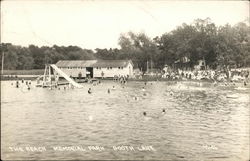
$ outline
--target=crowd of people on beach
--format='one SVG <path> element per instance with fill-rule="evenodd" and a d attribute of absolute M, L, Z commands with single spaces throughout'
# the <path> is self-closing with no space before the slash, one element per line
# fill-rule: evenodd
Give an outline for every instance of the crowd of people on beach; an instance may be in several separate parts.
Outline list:
<path fill-rule="evenodd" d="M 129 75 L 125 76 L 126 75 L 117 75 L 119 76 L 115 75 L 113 79 L 114 81 L 119 82 L 122 84 L 128 83 L 127 82 L 129 78 Z"/>
<path fill-rule="evenodd" d="M 195 80 L 206 80 L 222 82 L 228 81 L 235 82 L 240 82 L 242 81 L 249 82 L 250 78 L 250 71 L 246 69 L 246 70 L 241 69 L 237 70 L 219 71 L 221 70 L 193 70 L 195 71 L 187 70 L 182 70 L 180 69 L 176 71 L 168 71 L 163 74 L 162 73 L 162 78 L 164 78 L 172 80 L 188 80 L 186 79 Z"/>

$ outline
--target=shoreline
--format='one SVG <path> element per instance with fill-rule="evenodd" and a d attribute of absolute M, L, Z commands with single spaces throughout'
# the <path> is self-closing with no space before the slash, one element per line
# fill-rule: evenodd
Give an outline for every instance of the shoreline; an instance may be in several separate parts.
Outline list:
<path fill-rule="evenodd" d="M 195 82 L 200 83 L 198 82 L 210 83 L 214 83 L 214 80 L 204 79 L 199 80 L 193 79 L 178 79 L 172 80 L 174 79 L 158 78 L 149 78 L 151 79 L 145 78 L 140 79 L 132 78 L 127 80 L 129 81 L 128 82 L 163 82 Z M 0 81 L 15 81 L 27 80 L 36 81 L 36 78 L 42 75 L 17 75 L 17 77 L 1 77 Z M 92 78 L 102 81 L 110 81 L 114 82 L 119 83 L 119 81 L 114 81 L 113 78 Z M 233 81 L 228 80 L 224 81 L 215 81 L 218 83 L 243 83 L 244 81 Z M 76 79 L 74 80 L 78 83 L 88 83 L 83 81 L 85 81 L 85 79 Z M 61 82 L 68 82 L 63 79 L 64 81 Z M 249 80 L 245 81 L 248 82 L 249 84 Z"/>

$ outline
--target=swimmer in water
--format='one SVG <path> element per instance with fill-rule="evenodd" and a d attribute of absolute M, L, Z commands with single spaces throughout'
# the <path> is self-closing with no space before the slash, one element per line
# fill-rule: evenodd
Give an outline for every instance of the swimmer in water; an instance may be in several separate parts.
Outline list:
<path fill-rule="evenodd" d="M 92 93 L 91 88 L 90 89 L 89 87 L 88 94 L 91 94 Z"/>
<path fill-rule="evenodd" d="M 143 86 L 142 91 L 145 91 L 145 88 Z"/>
<path fill-rule="evenodd" d="M 113 89 L 115 89 L 115 86 L 113 86 Z"/>
<path fill-rule="evenodd" d="M 244 82 L 244 86 L 248 85 L 247 84 L 245 80 Z"/>
<path fill-rule="evenodd" d="M 164 108 L 162 111 L 162 114 L 165 114 L 166 112 Z"/>
<path fill-rule="evenodd" d="M 16 84 L 16 88 L 19 88 L 19 82 L 17 80 Z"/>
<path fill-rule="evenodd" d="M 146 121 L 148 121 L 153 118 L 149 116 L 147 116 L 147 114 L 144 110 L 143 114 L 145 122 Z"/>
<path fill-rule="evenodd" d="M 108 89 L 108 94 L 110 94 L 110 89 Z"/>

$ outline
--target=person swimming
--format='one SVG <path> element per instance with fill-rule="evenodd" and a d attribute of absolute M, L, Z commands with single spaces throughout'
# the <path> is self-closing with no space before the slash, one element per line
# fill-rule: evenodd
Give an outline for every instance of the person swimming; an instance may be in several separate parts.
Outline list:
<path fill-rule="evenodd" d="M 247 86 L 247 84 L 245 80 L 244 82 L 244 86 Z"/>
<path fill-rule="evenodd" d="M 114 85 L 113 88 L 114 89 L 116 89 Z"/>
<path fill-rule="evenodd" d="M 145 88 L 143 86 L 142 91 L 145 91 Z"/>
<path fill-rule="evenodd" d="M 110 94 L 110 89 L 108 89 L 108 94 Z"/>
<path fill-rule="evenodd" d="M 154 118 L 150 116 L 147 116 L 147 114 L 144 110 L 143 115 L 144 117 L 143 118 L 145 121 L 149 121 L 150 120 Z"/>
<path fill-rule="evenodd" d="M 166 114 L 166 110 L 164 109 L 162 109 L 162 114 Z"/>
<path fill-rule="evenodd" d="M 136 100 L 139 100 L 139 98 L 135 96 L 134 99 L 134 100 L 138 101 Z"/>
<path fill-rule="evenodd" d="M 91 88 L 88 89 L 88 94 L 91 94 L 92 92 Z"/>
<path fill-rule="evenodd" d="M 19 83 L 20 82 L 16 81 L 16 88 L 19 88 Z"/>

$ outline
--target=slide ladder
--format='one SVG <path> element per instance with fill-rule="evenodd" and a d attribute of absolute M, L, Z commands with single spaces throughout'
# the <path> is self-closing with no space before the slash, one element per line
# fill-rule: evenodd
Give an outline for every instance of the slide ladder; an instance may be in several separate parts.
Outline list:
<path fill-rule="evenodd" d="M 60 75 L 63 77 L 71 84 L 75 87 L 80 88 L 84 87 L 82 86 L 76 82 L 65 73 L 54 64 L 49 65 Z"/>

